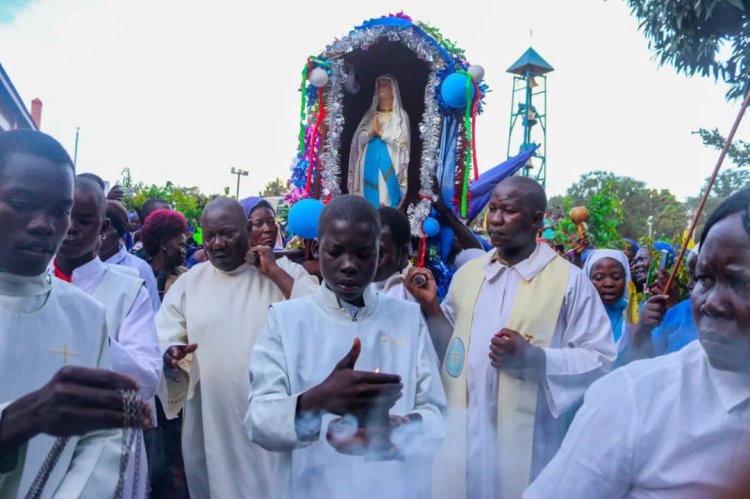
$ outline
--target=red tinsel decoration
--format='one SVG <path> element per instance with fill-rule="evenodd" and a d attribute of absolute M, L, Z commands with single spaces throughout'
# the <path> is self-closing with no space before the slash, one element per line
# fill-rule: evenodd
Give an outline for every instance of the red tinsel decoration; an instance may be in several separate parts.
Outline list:
<path fill-rule="evenodd" d="M 323 94 L 323 88 L 318 88 L 318 98 L 319 104 L 318 115 L 314 126 L 309 153 L 308 162 L 309 162 L 308 175 L 305 191 L 308 195 L 310 192 L 312 182 L 313 174 L 314 159 L 317 159 L 317 153 L 319 152 L 319 148 L 314 147 L 318 138 L 319 127 L 326 115 Z"/>

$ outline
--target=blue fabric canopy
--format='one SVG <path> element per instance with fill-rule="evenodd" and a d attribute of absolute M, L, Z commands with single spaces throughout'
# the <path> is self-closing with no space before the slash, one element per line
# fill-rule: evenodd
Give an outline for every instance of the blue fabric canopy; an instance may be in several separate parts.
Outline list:
<path fill-rule="evenodd" d="M 539 146 L 535 145 L 516 156 L 508 159 L 495 167 L 481 174 L 477 180 L 472 183 L 470 187 L 471 193 L 471 200 L 469 210 L 469 221 L 471 222 L 479 214 L 489 201 L 495 186 L 504 179 L 511 176 L 521 169 Z"/>

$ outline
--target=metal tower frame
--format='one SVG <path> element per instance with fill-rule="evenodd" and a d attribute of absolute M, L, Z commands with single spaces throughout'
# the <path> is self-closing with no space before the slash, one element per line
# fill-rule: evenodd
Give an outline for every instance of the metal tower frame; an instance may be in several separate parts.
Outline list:
<path fill-rule="evenodd" d="M 539 148 L 534 152 L 526 166 L 522 167 L 522 174 L 534 178 L 546 189 L 547 161 L 547 82 L 546 73 L 554 70 L 533 48 L 529 48 L 507 71 L 513 74 L 513 83 L 511 99 L 510 120 L 507 154 L 508 158 L 539 144 Z M 513 151 L 515 132 L 517 128 L 522 128 L 522 138 L 518 151 Z M 532 167 L 530 163 L 532 158 L 536 158 L 538 164 Z M 514 144 L 519 144 L 517 139 Z"/>

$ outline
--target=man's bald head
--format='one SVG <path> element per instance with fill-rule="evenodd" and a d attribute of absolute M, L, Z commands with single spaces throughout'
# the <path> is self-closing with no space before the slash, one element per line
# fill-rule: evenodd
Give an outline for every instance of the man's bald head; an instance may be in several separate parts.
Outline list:
<path fill-rule="evenodd" d="M 219 215 L 226 218 L 227 220 L 236 221 L 241 225 L 245 226 L 247 225 L 247 221 L 243 207 L 238 201 L 232 198 L 224 197 L 218 197 L 209 202 L 205 207 L 202 214 L 202 219 L 207 216 L 213 217 Z"/>
<path fill-rule="evenodd" d="M 245 256 L 249 248 L 248 222 L 242 205 L 235 199 L 221 197 L 213 200 L 205 206 L 201 219 L 201 225 L 203 233 L 204 249 L 211 263 L 220 270 L 231 271 L 243 264 Z"/>
<path fill-rule="evenodd" d="M 547 209 L 547 198 L 543 188 L 538 182 L 528 177 L 522 176 L 511 176 L 498 183 L 493 192 L 498 192 L 498 190 L 507 191 L 512 190 L 521 195 L 525 208 L 529 209 L 532 213 L 543 212 Z"/>

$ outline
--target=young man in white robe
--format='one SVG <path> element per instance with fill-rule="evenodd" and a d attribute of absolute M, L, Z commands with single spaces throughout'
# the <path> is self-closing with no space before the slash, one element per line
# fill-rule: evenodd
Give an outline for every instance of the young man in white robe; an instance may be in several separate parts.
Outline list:
<path fill-rule="evenodd" d="M 419 300 L 428 322 L 438 355 L 443 359 L 442 377 L 449 404 L 449 431 L 434 468 L 434 489 L 436 497 L 517 498 L 557 451 L 564 435 L 570 410 L 577 406 L 587 388 L 616 357 L 610 321 L 594 287 L 581 270 L 560 257 L 547 244 L 537 244 L 536 239 L 546 208 L 546 197 L 540 185 L 530 178 L 517 176 L 499 182 L 488 204 L 488 230 L 495 251 L 465 264 L 456 274 L 442 307 L 436 298 L 434 280 L 427 269 L 413 269 L 407 279 L 407 288 Z M 424 287 L 415 287 L 413 278 L 421 273 L 428 281 Z"/>
<path fill-rule="evenodd" d="M 252 348 L 265 323 L 268 308 L 273 303 L 315 292 L 319 285 L 304 269 L 285 258 L 275 260 L 271 246 L 249 247 L 248 221 L 242 207 L 235 199 L 219 198 L 206 205 L 201 222 L 205 249 L 210 262 L 196 266 L 179 278 L 166 294 L 157 318 L 157 327 L 165 363 L 165 373 L 159 393 L 167 418 L 174 418 L 184 407 L 182 440 L 185 469 L 190 496 L 204 498 L 271 498 L 272 455 L 252 442 L 243 427 L 249 384 L 247 373 Z M 251 253 L 258 265 L 249 265 L 244 259 Z"/>
<path fill-rule="evenodd" d="M 110 371 L 108 340 L 104 307 L 80 290 L 49 275 L 47 268 L 68 230 L 73 199 L 74 167 L 66 152 L 54 139 L 40 132 L 22 130 L 0 133 L 0 293 L 0 394 L 0 498 L 25 497 L 57 437 L 70 437 L 42 492 L 42 497 L 111 497 L 117 485 L 122 435 L 116 428 L 123 426 L 124 417 L 121 390 L 137 390 L 138 381 Z M 151 422 L 143 420 L 139 424 L 146 426 Z"/>
<path fill-rule="evenodd" d="M 570 497 L 583 499 L 592 498 L 653 497 L 666 498 L 745 497 L 748 473 L 750 469 L 750 189 L 744 189 L 726 200 L 707 220 L 702 236 L 691 303 L 699 338 L 679 351 L 662 357 L 631 363 L 595 383 L 586 394 L 583 406 L 577 415 L 559 452 L 526 492 L 525 498 Z"/>
<path fill-rule="evenodd" d="M 267 449 L 278 452 L 271 496 L 277 498 L 417 498 L 430 496 L 430 463 L 444 432 L 443 414 L 445 399 L 439 376 L 438 363 L 426 324 L 417 305 L 373 292 L 370 286 L 378 261 L 380 230 L 377 211 L 362 197 L 347 195 L 334 198 L 321 213 L 319 236 L 319 260 L 324 283 L 316 295 L 272 305 L 265 328 L 254 349 L 250 369 L 251 390 L 245 424 L 251 439 Z M 352 430 L 367 424 L 372 411 L 381 410 L 381 419 L 374 426 L 389 432 L 394 452 L 401 455 L 401 460 L 394 460 L 394 454 L 368 456 L 372 448 L 359 449 L 365 455 L 348 455 L 325 440 L 334 417 L 348 415 L 355 417 Z"/>
<path fill-rule="evenodd" d="M 80 175 L 76 180 L 74 204 L 71 214 L 71 225 L 54 261 L 55 275 L 71 283 L 91 296 L 105 306 L 107 327 L 110 339 L 110 356 L 113 370 L 131 376 L 140 383 L 140 397 L 152 404 L 161 378 L 162 364 L 155 324 L 155 316 L 149 294 L 143 282 L 132 269 L 104 264 L 93 252 L 101 235 L 107 232 L 109 221 L 106 217 L 106 199 L 103 191 L 96 182 Z M 147 493 L 146 480 L 148 469 L 144 439 L 136 443 L 141 446 L 140 476 L 137 497 L 145 497 Z M 135 463 L 131 460 L 125 493 L 129 495 L 135 470 Z"/>

